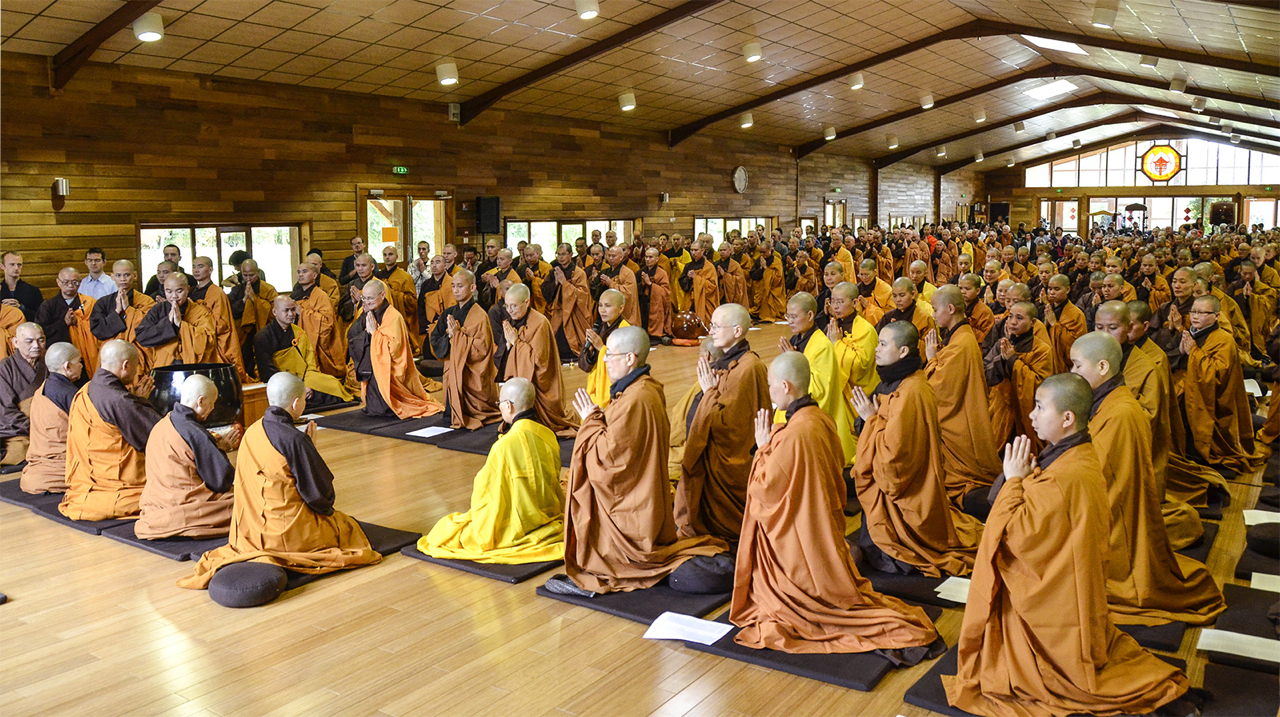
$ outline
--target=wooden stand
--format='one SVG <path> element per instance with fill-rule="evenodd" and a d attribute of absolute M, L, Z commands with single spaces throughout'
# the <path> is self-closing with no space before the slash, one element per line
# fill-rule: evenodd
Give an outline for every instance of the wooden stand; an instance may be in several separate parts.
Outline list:
<path fill-rule="evenodd" d="M 265 383 L 246 384 L 242 389 L 242 411 L 241 415 L 242 425 L 246 428 L 263 417 L 268 406 Z"/>

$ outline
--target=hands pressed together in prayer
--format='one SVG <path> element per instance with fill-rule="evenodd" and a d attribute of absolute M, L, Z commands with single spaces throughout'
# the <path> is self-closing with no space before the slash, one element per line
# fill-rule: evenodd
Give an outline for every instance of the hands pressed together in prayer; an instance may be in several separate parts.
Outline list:
<path fill-rule="evenodd" d="M 232 425 L 229 430 L 225 432 L 210 432 L 218 448 L 224 452 L 229 452 L 236 449 L 240 443 L 243 433 L 243 427 L 238 423 Z"/>
<path fill-rule="evenodd" d="M 123 291 L 116 291 L 115 309 L 118 314 L 123 314 L 128 307 L 128 303 L 126 299 Z"/>
<path fill-rule="evenodd" d="M 1058 318 L 1055 313 L 1054 309 L 1046 301 L 1044 313 L 1044 322 L 1046 326 L 1051 328 L 1058 322 Z"/>
<path fill-rule="evenodd" d="M 587 329 L 585 333 L 584 337 L 597 351 L 604 347 L 604 340 L 592 329 Z"/>
<path fill-rule="evenodd" d="M 784 353 L 792 351 L 796 351 L 796 349 L 790 342 L 786 337 L 779 337 L 779 343 L 780 351 Z"/>
<path fill-rule="evenodd" d="M 1003 470 L 1007 480 L 1021 479 L 1031 474 L 1036 468 L 1036 459 L 1032 452 L 1030 439 L 1024 435 L 1020 435 L 1006 446 L 1003 459 Z"/>
<path fill-rule="evenodd" d="M 772 411 L 765 409 L 760 409 L 757 413 L 754 422 L 754 434 L 757 447 L 763 447 L 770 439 L 773 421 Z"/>
<path fill-rule="evenodd" d="M 642 271 L 639 275 L 642 283 L 647 286 L 653 282 L 652 281 L 648 273 Z"/>
<path fill-rule="evenodd" d="M 852 398 L 851 403 L 855 411 L 864 421 L 868 421 L 878 413 L 878 400 L 873 397 L 868 397 L 864 390 L 860 387 L 854 387 L 852 391 Z"/>
<path fill-rule="evenodd" d="M 559 266 L 557 266 L 554 271 L 554 277 L 557 284 L 563 284 L 566 279 L 563 269 Z"/>
<path fill-rule="evenodd" d="M 930 329 L 925 335 L 924 339 L 925 347 L 925 355 L 927 360 L 933 360 L 937 353 L 939 339 L 938 334 L 936 329 Z"/>
<path fill-rule="evenodd" d="M 518 332 L 509 320 L 503 320 L 502 328 L 505 340 L 508 346 L 510 346 L 514 344 L 518 335 Z"/>
<path fill-rule="evenodd" d="M 446 315 L 446 332 L 449 338 L 452 339 L 457 331 L 459 330 L 460 326 L 457 320 L 451 315 Z"/>
<path fill-rule="evenodd" d="M 599 278 L 600 282 L 607 287 L 612 288 L 613 286 L 613 279 L 604 273 L 600 273 Z"/>
<path fill-rule="evenodd" d="M 169 317 L 175 326 L 180 326 L 182 318 L 182 315 L 176 302 L 170 302 L 170 308 Z"/>
<path fill-rule="evenodd" d="M 699 385 L 704 393 L 714 387 L 718 384 L 718 378 L 717 374 L 711 367 L 709 359 L 705 356 L 699 358 L 696 369 Z"/>
<path fill-rule="evenodd" d="M 146 399 L 154 389 L 154 379 L 148 374 L 140 374 L 134 381 L 129 391 L 138 397 Z"/>
<path fill-rule="evenodd" d="M 1185 355 L 1189 355 L 1196 345 L 1195 339 L 1191 335 L 1190 331 L 1183 331 L 1179 345 L 1179 352 Z"/>
<path fill-rule="evenodd" d="M 374 317 L 373 312 L 366 312 L 364 316 L 365 320 L 365 330 L 369 335 L 373 335 L 377 326 L 376 318 Z"/>
<path fill-rule="evenodd" d="M 316 424 L 314 420 L 307 422 L 304 432 L 308 438 L 313 439 L 316 431 Z"/>
<path fill-rule="evenodd" d="M 843 333 L 838 320 L 833 317 L 832 316 L 827 325 L 825 332 L 830 341 L 834 344 L 842 340 L 843 336 Z"/>
<path fill-rule="evenodd" d="M 352 303 L 358 306 L 362 303 L 362 295 L 361 290 L 355 287 L 354 284 L 349 285 L 349 292 Z"/>
<path fill-rule="evenodd" d="M 580 388 L 576 393 L 573 402 L 574 409 L 576 410 L 582 420 L 584 420 L 595 411 L 600 409 L 594 402 L 585 388 Z"/>
<path fill-rule="evenodd" d="M 75 326 L 78 322 L 79 318 L 75 311 L 68 310 L 64 316 L 64 323 L 70 326 Z"/>

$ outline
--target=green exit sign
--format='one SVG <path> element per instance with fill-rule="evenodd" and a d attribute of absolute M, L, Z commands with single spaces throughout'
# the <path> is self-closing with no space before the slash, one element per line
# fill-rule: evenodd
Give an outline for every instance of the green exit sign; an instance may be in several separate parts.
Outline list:
<path fill-rule="evenodd" d="M 393 174 L 404 175 L 409 173 L 409 168 L 404 166 L 393 166 L 392 169 Z"/>

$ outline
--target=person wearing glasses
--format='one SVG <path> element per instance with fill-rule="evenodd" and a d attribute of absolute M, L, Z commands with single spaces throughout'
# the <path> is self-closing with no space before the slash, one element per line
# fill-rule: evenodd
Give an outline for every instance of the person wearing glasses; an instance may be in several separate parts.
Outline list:
<path fill-rule="evenodd" d="M 99 341 L 91 332 L 89 319 L 96 301 L 92 297 L 79 293 L 81 278 L 79 272 L 71 267 L 65 267 L 58 273 L 57 282 L 59 293 L 43 302 L 37 311 L 35 321 L 44 329 L 47 345 L 62 342 L 72 343 L 79 351 L 86 371 L 91 373 L 97 370 L 98 363 Z"/>

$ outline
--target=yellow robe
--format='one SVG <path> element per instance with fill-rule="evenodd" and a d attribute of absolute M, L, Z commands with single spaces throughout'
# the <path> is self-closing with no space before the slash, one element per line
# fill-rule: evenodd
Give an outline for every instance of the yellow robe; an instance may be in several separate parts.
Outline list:
<path fill-rule="evenodd" d="M 835 348 L 827 336 L 815 328 L 806 345 L 804 352 L 811 368 L 810 396 L 833 420 L 842 445 L 846 468 L 853 463 L 857 445 L 857 437 L 854 433 L 854 420 L 850 405 L 851 393 L 849 376 L 843 369 Z M 785 423 L 785 409 L 779 409 L 775 414 L 775 423 Z M 865 329 L 858 333 L 865 343 Z M 874 342 L 875 332 L 871 328 L 870 335 Z M 853 331 L 859 331 L 856 320 Z M 874 358 L 871 366 L 874 374 Z"/>
<path fill-rule="evenodd" d="M 308 335 L 301 327 L 294 326 L 294 345 L 273 354 L 273 360 L 277 369 L 291 373 L 303 379 L 304 385 L 309 389 L 337 397 L 343 401 L 351 401 L 354 397 L 346 389 L 342 381 L 319 370 L 317 362 L 317 357 Z"/>
<path fill-rule="evenodd" d="M 586 388 L 593 401 L 602 409 L 607 406 L 610 401 L 610 387 L 612 383 L 608 376 L 605 364 L 606 347 L 602 347 L 599 352 L 596 363 L 592 370 L 588 375 Z M 631 326 L 624 320 L 620 320 L 617 328 Z"/>
<path fill-rule="evenodd" d="M 428 534 L 418 541 L 418 550 L 437 558 L 468 560 L 483 563 L 516 564 L 564 559 L 563 516 L 564 496 L 559 480 L 561 464 L 559 444 L 549 428 L 533 420 L 523 419 L 517 421 L 493 446 L 484 465 L 475 478 L 469 511 L 450 514 L 441 519 Z"/>

